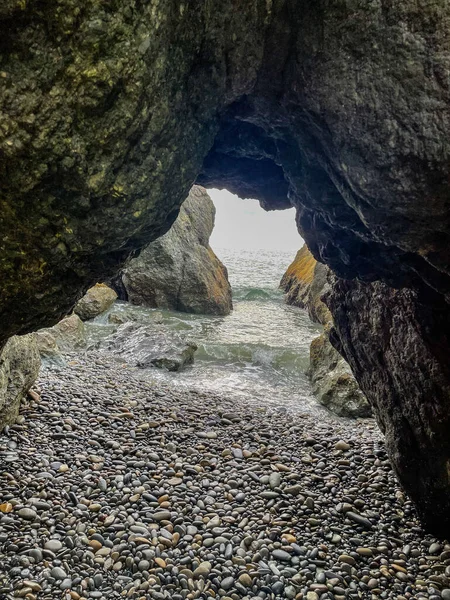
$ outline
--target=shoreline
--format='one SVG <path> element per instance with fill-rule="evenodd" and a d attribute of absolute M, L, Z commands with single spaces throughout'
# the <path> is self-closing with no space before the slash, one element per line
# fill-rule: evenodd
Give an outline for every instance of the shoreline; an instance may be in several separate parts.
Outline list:
<path fill-rule="evenodd" d="M 66 369 L 44 369 L 38 382 L 41 398 L 24 403 L 18 423 L 0 434 L 0 505 L 0 560 L 6 574 L 0 576 L 0 598 L 119 598 L 237 600 L 243 598 L 315 600 L 355 598 L 410 598 L 449 599 L 450 546 L 422 532 L 412 504 L 401 490 L 385 454 L 383 442 L 374 421 L 320 420 L 311 415 L 261 409 L 233 398 L 225 398 L 143 380 L 136 369 L 124 365 L 100 352 L 69 356 Z"/>

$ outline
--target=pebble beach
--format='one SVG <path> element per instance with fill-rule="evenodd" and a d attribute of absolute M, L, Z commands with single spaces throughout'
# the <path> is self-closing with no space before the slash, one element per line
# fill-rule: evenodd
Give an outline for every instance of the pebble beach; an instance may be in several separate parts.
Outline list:
<path fill-rule="evenodd" d="M 123 598 L 158 600 L 266 600 L 421 599 L 450 600 L 450 545 L 423 533 L 412 504 L 401 490 L 387 458 L 381 435 L 373 420 L 326 420 L 298 412 L 263 409 L 238 400 L 142 379 L 140 371 L 97 351 L 66 357 L 67 366 L 43 370 L 33 395 L 24 403 L 18 421 L 0 433 L 0 598 L 55 599 L 69 600 Z"/>

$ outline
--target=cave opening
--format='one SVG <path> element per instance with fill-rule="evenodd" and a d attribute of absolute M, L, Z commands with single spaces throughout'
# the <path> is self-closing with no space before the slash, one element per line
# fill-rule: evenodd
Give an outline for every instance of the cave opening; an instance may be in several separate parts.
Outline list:
<path fill-rule="evenodd" d="M 227 188 L 244 197 L 257 197 L 267 209 L 295 206 L 298 228 L 318 262 L 329 265 L 330 287 L 324 300 L 334 319 L 330 340 L 345 357 L 371 404 L 384 435 L 390 460 L 404 488 L 417 507 L 422 523 L 430 533 L 450 537 L 450 216 L 448 191 L 450 146 L 448 140 L 450 102 L 448 75 L 450 4 L 422 2 L 307 1 L 305 0 L 179 2 L 6 2 L 1 7 L 0 349 L 10 337 L 54 324 L 70 310 L 92 283 L 113 275 L 131 253 L 167 232 L 192 184 Z M 372 565 L 373 549 L 361 546 L 363 553 L 354 552 L 346 534 L 355 523 L 358 535 L 382 534 L 382 554 L 402 563 L 375 578 L 351 581 L 358 593 L 378 585 L 399 593 L 450 598 L 446 571 L 448 557 L 430 543 L 430 554 L 439 558 L 439 584 L 435 572 L 416 570 L 418 561 L 407 564 L 411 553 L 402 550 L 419 539 L 411 557 L 418 557 L 426 545 L 409 500 L 396 488 L 383 449 L 364 442 L 355 467 L 358 476 L 349 506 L 331 509 L 341 515 L 339 532 L 325 538 L 313 536 L 330 525 L 319 498 L 309 495 L 303 503 L 298 481 L 286 486 L 285 449 L 277 442 L 288 439 L 288 455 L 298 459 L 299 447 L 308 485 L 332 504 L 333 486 L 347 486 L 347 455 L 339 455 L 335 471 L 326 471 L 330 452 L 355 452 L 356 442 L 329 439 L 329 431 L 321 431 L 319 445 L 303 426 L 299 434 L 284 420 L 257 421 L 264 449 L 254 449 L 256 432 L 235 430 L 252 449 L 234 447 L 225 434 L 209 430 L 218 421 L 247 421 L 244 409 L 227 417 L 211 412 L 203 420 L 202 405 L 189 397 L 197 413 L 191 419 L 182 398 L 174 398 L 180 413 L 173 417 L 166 411 L 165 400 L 154 400 L 158 410 L 169 419 L 188 420 L 190 433 L 180 432 L 183 444 L 199 433 L 205 449 L 187 456 L 200 456 L 214 439 L 223 439 L 225 455 L 186 460 L 188 476 L 176 458 L 159 466 L 153 448 L 141 455 L 145 431 L 155 429 L 152 446 L 164 445 L 166 432 L 155 414 L 146 429 L 122 425 L 133 422 L 133 405 L 114 404 L 107 371 L 92 361 L 90 390 L 79 385 L 77 366 L 73 364 L 72 382 L 61 382 L 65 398 L 59 397 L 58 385 L 47 380 L 50 392 L 41 406 L 35 399 L 27 409 L 40 426 L 39 474 L 47 473 L 28 488 L 20 485 L 1 504 L 10 544 L 7 563 L 19 583 L 23 572 L 35 563 L 15 564 L 18 547 L 25 555 L 29 541 L 17 534 L 18 518 L 31 521 L 32 550 L 37 566 L 43 556 L 35 531 L 60 537 L 59 514 L 44 521 L 46 497 L 40 479 L 56 482 L 56 496 L 64 501 L 70 527 L 94 519 L 94 527 L 124 525 L 109 504 L 96 501 L 111 482 L 106 474 L 97 490 L 96 467 L 83 476 L 82 488 L 58 489 L 70 463 L 88 472 L 90 464 L 101 465 L 102 448 L 74 457 L 73 446 L 94 430 L 100 444 L 115 451 L 124 448 L 127 459 L 104 451 L 125 470 L 144 468 L 140 462 L 155 464 L 160 482 L 148 503 L 161 503 L 164 526 L 185 509 L 177 504 L 173 516 L 170 510 L 178 487 L 204 469 L 208 483 L 194 479 L 194 498 L 199 488 L 216 492 L 212 473 L 223 458 L 252 459 L 253 451 L 264 453 L 262 468 L 270 465 L 279 471 L 225 490 L 227 502 L 233 502 L 232 528 L 248 498 L 245 484 L 271 487 L 251 488 L 268 507 L 259 521 L 275 528 L 284 526 L 270 519 L 280 506 L 279 516 L 283 523 L 293 507 L 311 533 L 314 561 L 332 546 L 330 570 L 343 561 L 344 581 L 357 561 Z M 153 474 L 131 471 L 108 498 L 136 522 L 141 491 Z M 24 440 L 33 428 L 20 421 L 11 427 L 13 439 L 1 443 L 12 463 L 9 482 L 29 476 L 19 469 L 34 459 Z M 292 531 L 263 551 L 263 558 L 298 567 Z M 156 584 L 171 596 L 172 557 L 157 557 L 160 570 L 143 591 Z M 119 556 L 117 572 L 125 565 L 127 578 L 146 571 L 149 555 Z M 219 574 L 242 595 L 254 582 L 253 571 Z M 189 564 L 200 595 L 212 579 L 207 560 Z M 200 526 L 194 515 L 189 532 L 201 558 L 208 558 L 209 534 L 196 538 Z M 296 579 L 286 593 L 290 597 L 326 593 L 323 587 L 298 589 Z M 63 563 L 50 573 L 60 591 L 68 585 Z M 17 373 L 17 362 L 2 352 L 0 360 L 7 373 Z M 107 441 L 101 430 L 110 417 L 118 437 Z M 73 424 L 62 415 L 79 407 L 85 421 Z M 227 462 L 224 478 L 240 484 L 240 475 Z M 198 507 L 203 518 L 214 494 L 204 493 Z M 47 456 L 55 439 L 62 454 L 50 462 Z M 23 357 L 25 351 L 17 337 L 7 342 Z M 43 495 L 34 509 L 29 506 L 35 488 Z M 133 386 L 137 402 L 146 405 L 139 385 Z M 20 377 L 2 377 L 2 390 Z M 86 402 L 104 413 L 87 414 Z M 109 550 L 96 557 L 88 555 L 88 568 Z M 13 505 L 16 492 L 27 506 Z M 153 544 L 155 527 L 143 538 Z M 213 516 L 211 532 L 224 515 Z M 253 522 L 244 522 L 241 529 L 252 531 Z M 284 593 L 276 580 L 273 594 Z M 175 454 L 173 439 L 166 454 Z M 81 596 L 91 581 L 74 593 Z M 23 390 L 13 386 L 14 398 Z"/>

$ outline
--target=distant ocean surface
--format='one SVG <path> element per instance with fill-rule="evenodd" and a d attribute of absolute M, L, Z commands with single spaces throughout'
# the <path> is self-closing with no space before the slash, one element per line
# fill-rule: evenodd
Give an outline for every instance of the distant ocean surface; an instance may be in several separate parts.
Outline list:
<path fill-rule="evenodd" d="M 176 331 L 197 344 L 194 364 L 182 371 L 173 373 L 157 369 L 148 369 L 146 376 L 160 381 L 165 380 L 172 385 L 183 386 L 224 395 L 238 396 L 247 402 L 268 408 L 296 410 L 311 413 L 323 413 L 324 409 L 314 399 L 306 372 L 309 364 L 309 348 L 311 340 L 319 334 L 319 328 L 310 322 L 306 311 L 286 305 L 278 286 L 282 275 L 295 256 L 295 252 L 264 250 L 235 250 L 215 248 L 216 253 L 228 269 L 229 279 L 232 287 L 234 310 L 229 316 L 221 317 L 194 315 L 157 309 L 163 315 L 163 326 Z M 146 312 L 154 309 L 133 307 L 133 311 Z M 127 304 L 123 303 L 123 310 L 127 310 Z M 99 328 L 102 323 L 96 318 Z M 116 303 L 115 312 L 120 307 Z"/>

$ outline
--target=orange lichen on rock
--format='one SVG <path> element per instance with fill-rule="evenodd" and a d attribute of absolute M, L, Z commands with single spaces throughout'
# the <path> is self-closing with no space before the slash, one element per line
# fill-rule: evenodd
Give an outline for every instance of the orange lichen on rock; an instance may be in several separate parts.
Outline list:
<path fill-rule="evenodd" d="M 285 274 L 285 277 L 290 278 L 294 278 L 307 284 L 311 283 L 313 279 L 315 266 L 317 262 L 305 244 L 297 253 L 295 258 L 288 268 Z"/>
<path fill-rule="evenodd" d="M 315 269 L 317 262 L 309 250 L 305 244 L 297 253 L 295 258 L 286 271 L 279 285 L 287 295 L 287 304 L 291 304 L 305 309 L 310 286 L 313 282 Z"/>

